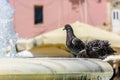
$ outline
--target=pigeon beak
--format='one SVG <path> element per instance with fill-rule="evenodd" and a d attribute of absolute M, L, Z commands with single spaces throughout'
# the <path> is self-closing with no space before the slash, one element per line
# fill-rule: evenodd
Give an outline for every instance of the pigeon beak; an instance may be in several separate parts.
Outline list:
<path fill-rule="evenodd" d="M 62 29 L 65 30 L 65 28 Z"/>

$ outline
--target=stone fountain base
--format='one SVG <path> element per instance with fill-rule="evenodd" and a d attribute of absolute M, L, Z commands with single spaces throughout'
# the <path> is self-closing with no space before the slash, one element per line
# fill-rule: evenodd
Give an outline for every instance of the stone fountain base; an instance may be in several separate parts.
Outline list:
<path fill-rule="evenodd" d="M 108 80 L 112 77 L 113 71 L 112 67 L 106 62 L 96 59 L 89 59 L 71 58 L 1 58 L 0 61 L 0 80 Z"/>

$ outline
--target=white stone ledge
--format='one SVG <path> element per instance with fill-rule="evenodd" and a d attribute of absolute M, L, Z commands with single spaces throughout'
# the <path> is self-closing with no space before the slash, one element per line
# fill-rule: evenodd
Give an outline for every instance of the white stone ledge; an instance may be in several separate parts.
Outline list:
<path fill-rule="evenodd" d="M 99 77 L 100 79 L 101 80 L 109 80 L 111 77 L 113 73 L 113 69 L 112 68 L 108 63 L 101 60 L 95 59 L 89 59 L 71 58 L 1 58 L 0 61 L 0 80 L 79 80 L 83 80 L 84 77 L 84 80 L 98 80 Z"/>
<path fill-rule="evenodd" d="M 17 41 L 16 46 L 18 50 L 19 51 L 28 50 L 34 47 L 35 43 L 35 40 L 33 39 L 21 39 Z"/>

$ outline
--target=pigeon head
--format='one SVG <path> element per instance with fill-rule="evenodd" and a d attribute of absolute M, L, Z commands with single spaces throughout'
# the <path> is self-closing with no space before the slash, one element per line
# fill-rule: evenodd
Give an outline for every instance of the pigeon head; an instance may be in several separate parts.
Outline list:
<path fill-rule="evenodd" d="M 66 24 L 63 30 L 68 30 L 66 31 L 70 30 L 73 30 L 71 26 L 72 25 Z"/>

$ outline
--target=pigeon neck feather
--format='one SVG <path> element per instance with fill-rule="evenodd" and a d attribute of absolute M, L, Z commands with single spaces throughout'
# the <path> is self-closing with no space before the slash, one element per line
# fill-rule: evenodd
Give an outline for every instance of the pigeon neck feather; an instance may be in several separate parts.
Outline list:
<path fill-rule="evenodd" d="M 71 40 L 71 39 L 75 37 L 73 30 L 67 30 L 67 39 Z"/>

